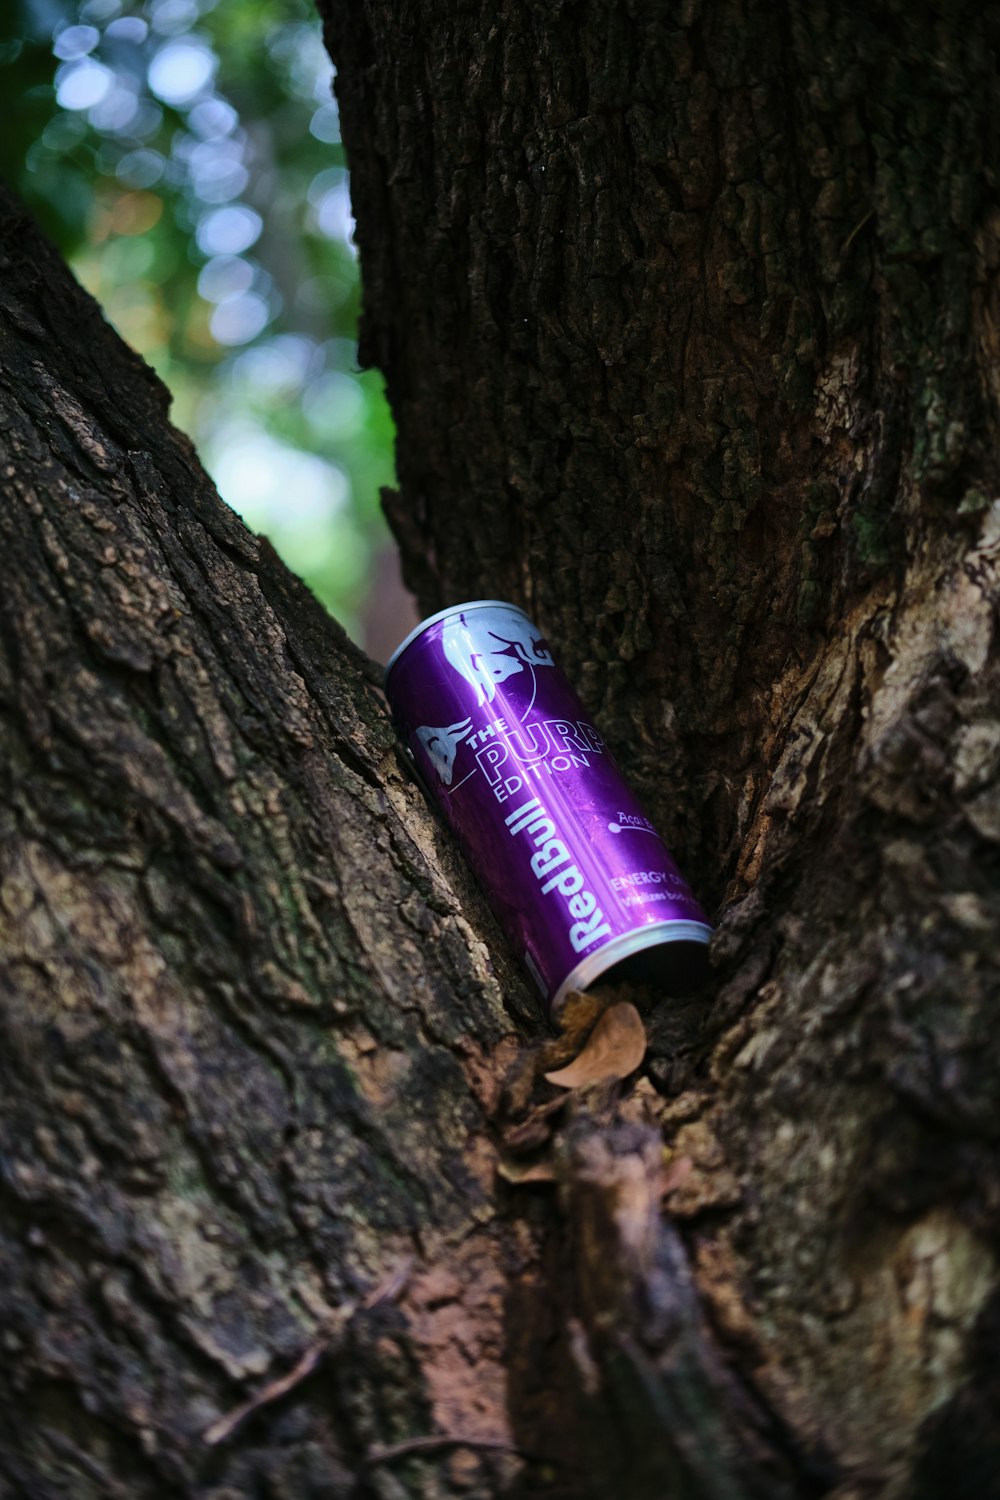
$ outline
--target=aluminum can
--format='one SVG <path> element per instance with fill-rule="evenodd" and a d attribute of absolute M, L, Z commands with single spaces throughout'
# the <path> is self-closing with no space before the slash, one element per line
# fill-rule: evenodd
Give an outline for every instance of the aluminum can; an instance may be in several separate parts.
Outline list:
<path fill-rule="evenodd" d="M 482 600 L 454 606 L 425 619 L 399 646 L 387 665 L 386 692 L 394 718 L 428 794 L 444 816 L 531 975 L 555 1014 L 570 991 L 588 988 L 599 979 L 654 983 L 670 994 L 696 987 L 706 978 L 709 923 L 551 653 L 541 633 L 519 607 L 500 601 Z"/>

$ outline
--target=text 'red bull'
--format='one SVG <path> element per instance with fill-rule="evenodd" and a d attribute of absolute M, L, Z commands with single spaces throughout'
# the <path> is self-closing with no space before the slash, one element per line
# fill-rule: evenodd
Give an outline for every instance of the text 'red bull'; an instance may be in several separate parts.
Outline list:
<path fill-rule="evenodd" d="M 537 798 L 533 798 L 504 819 L 511 835 L 527 834 L 538 850 L 531 856 L 530 866 L 535 878 L 541 882 L 541 894 L 546 895 L 556 892 L 566 900 L 569 914 L 574 920 L 568 927 L 569 938 L 575 952 L 580 953 L 597 941 L 611 936 L 611 930 L 593 892 L 585 888 L 584 877 L 578 866 L 572 862 L 566 845 L 557 835 L 556 825 Z"/>

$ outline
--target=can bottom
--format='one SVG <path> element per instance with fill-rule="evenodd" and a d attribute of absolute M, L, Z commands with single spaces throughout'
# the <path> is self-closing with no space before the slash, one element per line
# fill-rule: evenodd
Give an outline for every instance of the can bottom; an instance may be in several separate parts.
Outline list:
<path fill-rule="evenodd" d="M 609 982 L 632 982 L 658 985 L 667 995 L 676 996 L 698 988 L 707 980 L 709 972 L 707 949 L 712 930 L 706 923 L 678 920 L 654 924 L 611 940 L 596 952 L 583 959 L 569 974 L 553 997 L 551 1008 L 556 1015 L 570 991 L 587 989 L 599 979 Z"/>

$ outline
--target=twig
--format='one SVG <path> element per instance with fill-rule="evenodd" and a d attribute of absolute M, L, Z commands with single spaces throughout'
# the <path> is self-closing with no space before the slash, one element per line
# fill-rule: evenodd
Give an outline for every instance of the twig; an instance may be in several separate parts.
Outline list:
<path fill-rule="evenodd" d="M 215 1422 L 205 1431 L 203 1441 L 209 1445 L 215 1445 L 229 1438 L 237 1426 L 256 1410 L 280 1398 L 308 1377 L 316 1367 L 331 1342 L 332 1335 L 326 1335 L 309 1346 L 292 1370 L 271 1382 L 255 1395 Z"/>
<path fill-rule="evenodd" d="M 873 208 L 863 217 L 850 233 L 844 243 L 841 249 L 841 258 L 845 257 L 848 251 L 856 238 L 869 222 L 875 215 L 875 211 Z"/>
<path fill-rule="evenodd" d="M 410 1281 L 417 1258 L 411 1255 L 405 1258 L 395 1270 L 387 1275 L 368 1295 L 361 1305 L 368 1311 L 385 1302 L 397 1300 Z"/>
<path fill-rule="evenodd" d="M 228 1439 L 239 1425 L 254 1412 L 282 1397 L 306 1379 L 315 1369 L 337 1334 L 355 1311 L 354 1305 L 337 1310 L 337 1327 L 330 1329 L 308 1347 L 291 1370 L 270 1382 L 257 1393 L 212 1424 L 204 1433 L 203 1440 L 210 1447 Z M 398 1298 L 409 1280 L 416 1260 L 411 1256 L 403 1262 L 369 1293 L 360 1306 L 369 1311 L 382 1303 Z"/>
<path fill-rule="evenodd" d="M 362 1462 L 362 1467 L 366 1468 L 416 1455 L 436 1452 L 446 1448 L 463 1447 L 475 1450 L 503 1452 L 538 1462 L 551 1462 L 547 1458 L 521 1449 L 511 1444 L 498 1440 L 479 1439 L 458 1434 L 433 1434 L 407 1439 L 394 1444 L 369 1449 Z"/>

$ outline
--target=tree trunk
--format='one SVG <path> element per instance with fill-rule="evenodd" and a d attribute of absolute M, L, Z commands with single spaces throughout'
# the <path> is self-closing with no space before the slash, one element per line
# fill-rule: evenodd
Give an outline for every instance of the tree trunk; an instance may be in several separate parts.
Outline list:
<path fill-rule="evenodd" d="M 777 11 L 720 1 L 662 16 L 660 7 L 338 7 L 328 22 L 354 179 L 367 304 L 364 350 L 385 369 L 400 429 L 400 494 L 389 505 L 413 582 L 428 606 L 489 593 L 530 604 L 703 895 L 720 906 L 716 983 L 702 1001 L 652 1010 L 648 1075 L 627 1095 L 576 1104 L 548 1149 L 556 1190 L 498 1179 L 498 1106 L 509 1064 L 544 1026 L 480 895 L 398 764 L 371 669 L 261 543 L 224 508 L 166 417 L 166 397 L 8 203 L 0 219 L 1 622 L 3 1113 L 1 1477 L 15 1497 L 472 1496 L 901 1497 L 1000 1496 L 991 1333 L 999 1327 L 996 1051 L 1000 715 L 995 652 L 1000 217 L 994 205 L 997 103 L 987 16 Z"/>
<path fill-rule="evenodd" d="M 347 1494 L 375 1445 L 442 1431 L 511 1442 L 503 1417 L 504 1267 L 538 1276 L 531 1207 L 497 1205 L 483 1103 L 495 1088 L 490 1053 L 537 1011 L 449 843 L 400 769 L 371 667 L 262 543 L 220 502 L 185 441 L 166 424 L 167 392 L 118 339 L 8 199 L 0 204 L 0 441 L 2 445 L 0 697 L 0 981 L 3 1004 L 0 1493 L 21 1498 L 320 1496 Z M 439 1493 L 437 1475 L 480 1463 L 449 1451 L 369 1470 L 370 1493 Z M 224 1436 L 217 1421 L 295 1369 L 295 1391 Z M 485 1475 L 516 1462 L 502 1451 L 481 1461 Z"/>
<path fill-rule="evenodd" d="M 400 491 L 386 502 L 411 583 L 427 608 L 482 594 L 526 601 L 569 667 L 697 887 L 721 906 L 717 991 L 696 1044 L 666 1048 L 667 1017 L 652 1074 L 672 1097 L 663 1122 L 671 1148 L 694 1161 L 694 1179 L 669 1199 L 705 1310 L 730 1361 L 787 1434 L 772 1437 L 802 1484 L 833 1482 L 842 1496 L 1000 1495 L 999 1400 L 990 1336 L 1000 1329 L 997 1267 L 1000 1034 L 997 1030 L 1000 808 L 1000 678 L 994 641 L 1000 548 L 1000 215 L 996 17 L 978 5 L 770 6 L 715 0 L 679 6 L 324 4 L 356 204 L 365 293 L 362 352 L 385 371 L 399 429 Z M 657 1386 L 662 1427 L 690 1426 Z M 607 1424 L 623 1422 L 604 1371 Z"/>

